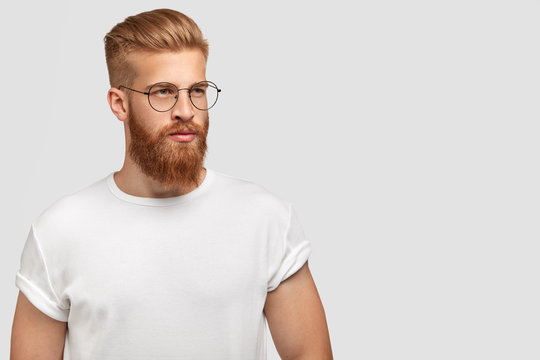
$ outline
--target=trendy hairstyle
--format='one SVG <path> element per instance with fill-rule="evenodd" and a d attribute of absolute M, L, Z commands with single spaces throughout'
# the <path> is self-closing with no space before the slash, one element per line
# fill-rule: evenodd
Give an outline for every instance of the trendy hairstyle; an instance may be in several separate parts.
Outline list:
<path fill-rule="evenodd" d="M 128 61 L 128 55 L 134 51 L 179 51 L 187 49 L 200 49 L 207 61 L 209 49 L 208 41 L 204 39 L 201 31 L 195 22 L 189 17 L 177 11 L 169 9 L 157 9 L 127 17 L 123 22 L 116 24 L 104 38 L 105 48 L 105 54 L 111 87 L 131 86 L 134 79 L 134 72 Z"/>

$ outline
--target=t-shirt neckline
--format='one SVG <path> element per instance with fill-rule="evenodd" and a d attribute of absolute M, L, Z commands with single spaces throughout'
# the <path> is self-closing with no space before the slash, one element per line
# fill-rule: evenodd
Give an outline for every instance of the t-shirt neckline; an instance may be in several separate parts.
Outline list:
<path fill-rule="evenodd" d="M 164 198 L 141 197 L 129 194 L 121 190 L 116 183 L 114 179 L 114 175 L 117 171 L 111 172 L 107 177 L 107 184 L 109 189 L 113 195 L 120 199 L 137 205 L 156 206 L 167 206 L 180 204 L 199 196 L 207 191 L 210 185 L 214 181 L 215 174 L 213 170 L 205 166 L 206 172 L 205 177 L 200 185 L 189 193 L 177 196 Z"/>

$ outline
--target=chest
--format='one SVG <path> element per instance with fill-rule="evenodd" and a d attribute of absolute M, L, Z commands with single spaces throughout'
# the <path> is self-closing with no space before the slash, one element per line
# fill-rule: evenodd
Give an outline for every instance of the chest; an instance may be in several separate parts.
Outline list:
<path fill-rule="evenodd" d="M 69 265 L 71 310 L 73 317 L 78 313 L 92 313 L 103 318 L 123 320 L 144 316 L 155 318 L 166 314 L 181 318 L 189 317 L 196 313 L 207 314 L 234 306 L 248 306 L 255 303 L 262 304 L 266 295 L 267 270 L 264 243 L 264 234 L 254 227 L 219 224 L 196 227 L 179 222 L 178 227 L 159 227 L 140 224 L 94 232 L 81 241 L 74 251 Z"/>

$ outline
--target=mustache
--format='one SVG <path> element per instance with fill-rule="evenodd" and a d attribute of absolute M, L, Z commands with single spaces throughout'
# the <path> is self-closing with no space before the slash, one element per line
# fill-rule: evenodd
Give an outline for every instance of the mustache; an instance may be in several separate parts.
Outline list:
<path fill-rule="evenodd" d="M 202 130 L 195 126 L 183 126 L 181 127 L 176 127 L 168 129 L 165 133 L 168 134 L 179 132 L 188 131 L 198 133 Z"/>

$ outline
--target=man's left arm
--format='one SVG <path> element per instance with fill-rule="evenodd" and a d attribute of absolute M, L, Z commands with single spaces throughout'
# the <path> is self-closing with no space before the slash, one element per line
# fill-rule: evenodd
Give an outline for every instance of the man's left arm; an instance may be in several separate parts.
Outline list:
<path fill-rule="evenodd" d="M 268 324 L 276 349 L 283 360 L 332 360 L 333 358 L 327 324 L 324 309 L 307 262 L 294 274 L 279 284 L 275 290 L 268 292 L 264 309 Z"/>

